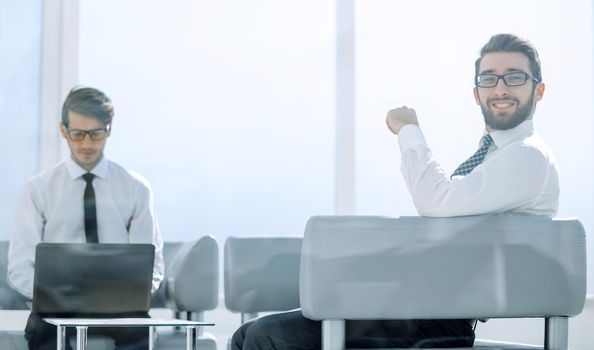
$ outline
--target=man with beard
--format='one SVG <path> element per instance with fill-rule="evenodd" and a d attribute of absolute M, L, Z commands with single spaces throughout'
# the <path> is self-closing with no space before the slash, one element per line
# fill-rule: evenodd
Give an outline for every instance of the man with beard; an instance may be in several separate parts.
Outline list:
<path fill-rule="evenodd" d="M 536 49 L 527 41 L 510 34 L 499 34 L 492 37 L 482 49 L 475 65 L 475 79 L 474 96 L 484 115 L 485 127 L 478 151 L 449 176 L 433 158 L 419 126 L 415 111 L 411 108 L 401 107 L 389 111 L 386 120 L 389 130 L 398 135 L 402 158 L 402 172 L 418 212 L 422 216 L 441 217 L 501 213 L 541 216 L 554 216 L 558 210 L 559 182 L 555 158 L 544 141 L 534 130 L 533 116 L 537 102 L 542 99 L 545 88 L 541 75 L 540 62 Z"/>
<path fill-rule="evenodd" d="M 419 127 L 415 111 L 404 106 L 388 112 L 386 123 L 393 134 L 398 134 L 402 156 L 402 172 L 420 215 L 439 217 L 501 213 L 553 216 L 557 213 L 559 191 L 558 176 L 554 158 L 545 143 L 534 131 L 532 118 L 536 103 L 542 98 L 545 86 L 541 81 L 540 63 L 537 52 L 529 42 L 509 34 L 494 35 L 483 48 L 476 64 L 474 95 L 484 114 L 486 127 L 479 150 L 450 176 L 434 160 Z M 473 346 L 475 320 L 346 320 L 346 347 L 380 348 L 393 347 L 429 347 L 440 348 Z M 232 337 L 232 350 L 276 349 L 281 350 L 321 349 L 321 322 L 306 319 L 298 310 L 264 317 L 244 323 Z"/>

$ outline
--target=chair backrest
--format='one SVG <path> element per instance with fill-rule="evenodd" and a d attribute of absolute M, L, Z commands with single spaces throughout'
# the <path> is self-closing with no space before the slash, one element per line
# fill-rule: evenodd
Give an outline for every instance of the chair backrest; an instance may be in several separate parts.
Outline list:
<path fill-rule="evenodd" d="M 515 216 L 482 216 L 451 218 L 432 218 L 410 217 L 395 218 L 342 216 L 338 217 L 312 217 L 306 227 L 301 261 L 300 300 L 304 315 L 313 319 L 416 319 L 574 316 L 580 313 L 585 302 L 586 286 L 586 257 L 584 229 L 578 220 Z"/>
<path fill-rule="evenodd" d="M 291 310 L 299 307 L 299 271 L 302 239 L 295 237 L 230 237 L 225 241 L 224 258 L 224 275 L 225 303 L 228 310 L 235 312 L 256 315 L 261 312 Z"/>
<path fill-rule="evenodd" d="M 197 241 L 185 242 L 166 242 L 164 245 L 165 277 L 163 282 L 153 299 L 152 307 L 167 307 L 174 311 L 194 312 L 200 312 L 216 308 L 218 301 L 219 266 L 218 245 L 215 239 L 211 236 L 204 236 Z"/>
<path fill-rule="evenodd" d="M 8 264 L 7 262 L 9 243 L 8 241 L 0 241 L 0 309 L 7 310 L 26 310 L 30 308 L 25 304 L 26 298 L 14 290 L 8 285 L 7 276 L 7 270 Z"/>

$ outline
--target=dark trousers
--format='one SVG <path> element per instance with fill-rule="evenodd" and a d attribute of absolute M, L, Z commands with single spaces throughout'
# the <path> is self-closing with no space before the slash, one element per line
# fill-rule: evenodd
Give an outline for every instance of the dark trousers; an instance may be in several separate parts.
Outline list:
<path fill-rule="evenodd" d="M 57 331 L 55 326 L 43 321 L 43 318 L 147 318 L 149 317 L 147 312 L 130 313 L 111 315 L 81 314 L 77 313 L 59 314 L 40 314 L 32 312 L 29 316 L 25 330 L 25 336 L 30 350 L 55 350 L 57 345 Z M 121 327 L 107 328 L 89 327 L 87 335 L 100 335 L 109 337 L 115 340 L 117 350 L 144 350 L 148 349 L 148 340 L 149 338 L 148 327 Z M 73 326 L 66 329 L 66 349 L 71 350 L 72 348 L 68 339 L 76 334 L 76 330 Z"/>
<path fill-rule="evenodd" d="M 471 347 L 474 341 L 474 330 L 469 320 L 390 320 L 356 321 L 346 320 L 346 348 L 353 348 L 361 347 L 372 348 L 399 347 L 424 348 Z M 270 315 L 246 322 L 235 332 L 232 338 L 232 350 L 299 350 L 314 349 L 319 350 L 321 346 L 321 322 L 308 319 L 303 316 L 300 310 Z"/>

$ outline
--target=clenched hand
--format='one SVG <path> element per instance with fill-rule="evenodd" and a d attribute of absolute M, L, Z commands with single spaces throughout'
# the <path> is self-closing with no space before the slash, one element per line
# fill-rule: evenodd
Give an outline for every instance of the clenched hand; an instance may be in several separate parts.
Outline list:
<path fill-rule="evenodd" d="M 404 106 L 402 107 L 396 108 L 389 111 L 386 118 L 386 123 L 390 131 L 395 134 L 399 134 L 401 128 L 406 125 L 411 124 L 418 125 L 418 121 L 416 113 L 414 109 Z"/>

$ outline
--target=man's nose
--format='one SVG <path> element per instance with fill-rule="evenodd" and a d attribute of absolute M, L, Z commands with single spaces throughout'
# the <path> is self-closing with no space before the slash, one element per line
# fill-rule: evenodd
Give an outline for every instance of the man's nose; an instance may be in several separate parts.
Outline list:
<path fill-rule="evenodd" d="M 507 86 L 502 78 L 500 78 L 497 83 L 493 88 L 494 90 L 493 89 L 494 94 L 498 95 L 499 96 L 505 96 L 509 94 L 509 91 L 508 86 Z"/>
<path fill-rule="evenodd" d="M 84 135 L 82 140 L 80 142 L 85 145 L 91 144 L 92 142 L 91 138 L 89 133 L 85 133 L 85 135 Z"/>

